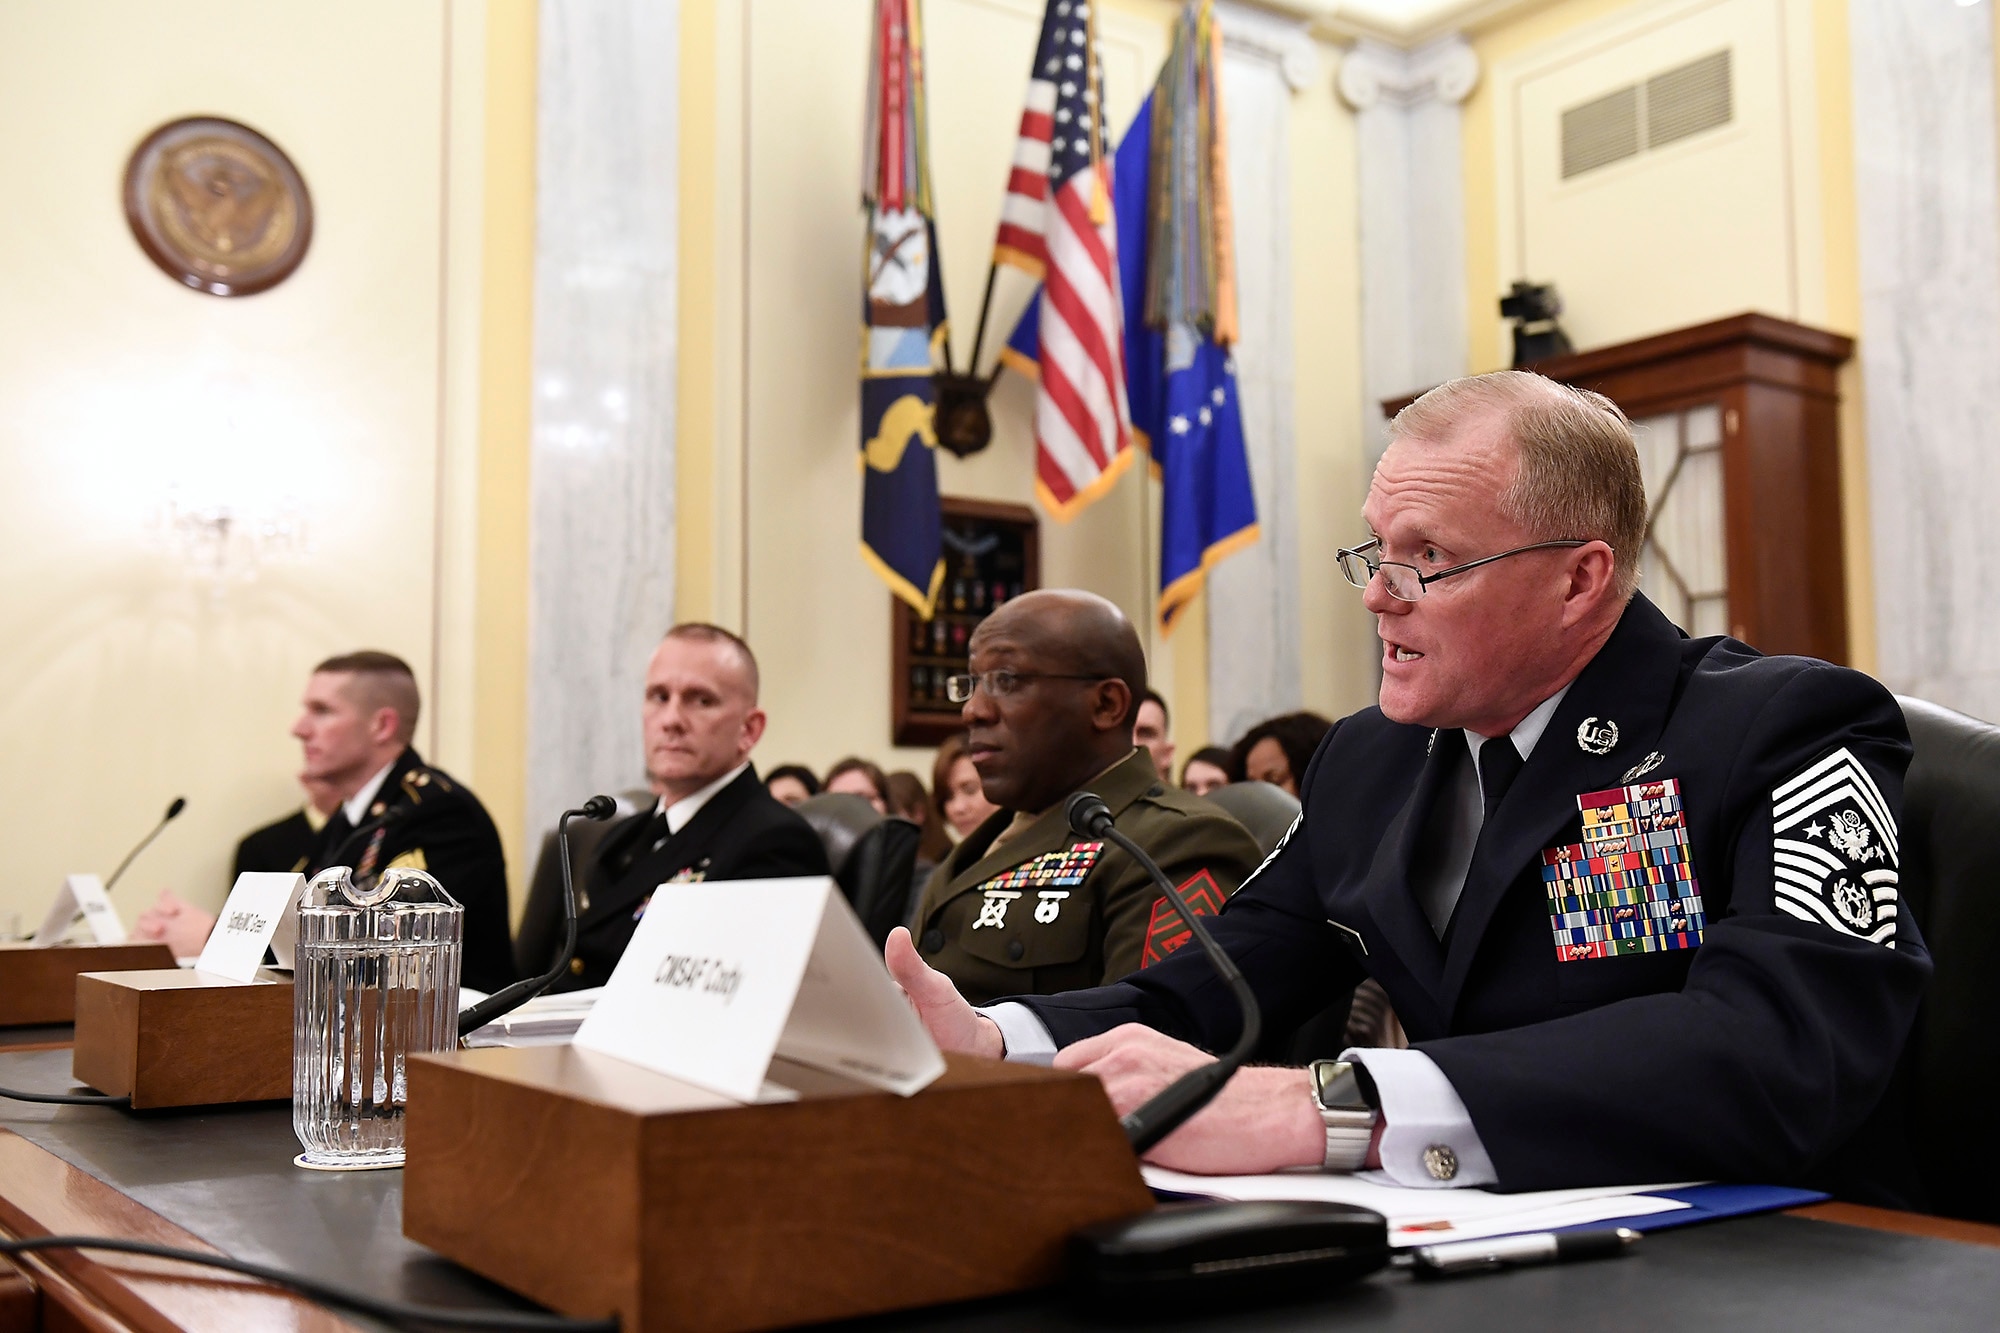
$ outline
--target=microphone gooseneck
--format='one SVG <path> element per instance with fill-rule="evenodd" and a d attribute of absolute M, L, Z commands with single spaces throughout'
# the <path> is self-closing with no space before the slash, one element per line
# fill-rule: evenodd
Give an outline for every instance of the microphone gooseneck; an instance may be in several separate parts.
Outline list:
<path fill-rule="evenodd" d="M 103 886 L 107 892 L 117 883 L 131 863 L 163 832 L 167 825 L 181 814 L 187 803 L 185 797 L 176 797 L 170 804 L 162 818 L 153 828 L 123 859 Z"/>
<path fill-rule="evenodd" d="M 1214 939 L 1182 895 L 1143 848 L 1116 829 L 1109 807 L 1098 795 L 1087 791 L 1074 794 L 1065 805 L 1069 826 L 1077 835 L 1111 841 L 1143 867 L 1174 907 L 1209 960 L 1235 996 L 1242 1014 L 1242 1029 L 1234 1046 L 1217 1060 L 1187 1073 L 1123 1117 L 1120 1123 L 1135 1154 L 1142 1154 L 1206 1105 L 1250 1055 L 1261 1035 L 1261 1014 L 1256 998 L 1232 959 Z"/>
<path fill-rule="evenodd" d="M 576 948 L 578 929 L 578 914 L 568 837 L 568 821 L 575 816 L 601 822 L 616 813 L 616 802 L 612 797 L 600 794 L 592 797 L 577 808 L 565 811 L 558 820 L 558 850 L 563 890 L 564 942 L 552 966 L 542 975 L 515 982 L 460 1013 L 458 1017 L 458 1033 L 460 1038 L 511 1012 L 548 989 L 567 971 Z"/>

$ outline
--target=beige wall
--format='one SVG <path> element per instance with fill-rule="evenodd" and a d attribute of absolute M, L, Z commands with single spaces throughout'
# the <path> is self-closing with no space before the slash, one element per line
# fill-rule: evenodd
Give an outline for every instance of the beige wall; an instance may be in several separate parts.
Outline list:
<path fill-rule="evenodd" d="M 1496 310 L 1497 295 L 1516 277 L 1557 282 L 1569 309 L 1564 322 L 1580 348 L 1603 345 L 1754 309 L 1860 336 L 1846 10 L 1843 0 L 1557 0 L 1473 33 L 1483 76 L 1465 107 L 1463 126 L 1470 362 L 1475 370 L 1503 366 L 1512 355 L 1508 333 Z M 1548 112 L 1726 45 L 1736 49 L 1737 121 L 1728 128 L 1561 184 L 1551 181 Z M 1851 363 L 1842 379 L 1843 510 L 1852 663 L 1867 670 L 1874 665 L 1873 589 L 1858 365 Z"/>
<path fill-rule="evenodd" d="M 117 893 L 128 921 L 162 884 L 219 903 L 235 839 L 297 804 L 297 748 L 286 736 L 306 669 L 323 655 L 366 644 L 401 652 L 433 687 L 439 661 L 467 662 L 470 624 L 439 612 L 469 580 L 466 469 L 475 441 L 461 410 L 469 363 L 449 356 L 448 337 L 477 315 L 452 258 L 449 185 L 475 186 L 449 159 L 468 131 L 446 76 L 457 40 L 446 4 L 375 0 L 311 9 L 238 0 L 74 0 L 0 7 L 0 120 L 16 129 L 0 147 L 0 177 L 33 186 L 0 214 L 0 560 L 0 619 L 11 631 L 0 664 L 1 925 L 15 912 L 31 927 L 66 871 L 108 870 L 177 793 L 190 807 Z M 161 122 L 206 111 L 243 120 L 273 137 L 303 170 L 318 213 L 311 253 L 291 281 L 255 297 L 223 300 L 182 288 L 153 267 L 130 238 L 117 201 L 123 166 L 135 143 Z M 178 556 L 158 520 L 175 488 L 183 502 L 254 517 L 295 505 L 306 521 L 310 549 L 221 584 Z M 428 716 L 419 741 L 461 756 L 472 713 L 450 699 Z"/>

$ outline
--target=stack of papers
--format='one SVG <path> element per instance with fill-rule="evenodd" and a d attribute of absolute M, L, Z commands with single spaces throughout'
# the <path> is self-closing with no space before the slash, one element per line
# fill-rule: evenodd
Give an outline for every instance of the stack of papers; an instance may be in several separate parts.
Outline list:
<path fill-rule="evenodd" d="M 1397 1186 L 1380 1170 L 1347 1175 L 1307 1170 L 1248 1176 L 1199 1176 L 1148 1165 L 1142 1169 L 1146 1183 L 1157 1191 L 1227 1200 L 1300 1200 L 1338 1202 L 1363 1207 L 1385 1215 L 1392 1248 L 1556 1229 L 1597 1222 L 1667 1213 L 1691 1208 L 1684 1200 L 1658 1196 L 1658 1192 L 1682 1188 L 1690 1182 L 1637 1187 L 1617 1186 L 1505 1194 L 1476 1189 L 1422 1189 Z"/>
<path fill-rule="evenodd" d="M 569 1042 L 593 1008 L 602 988 L 591 988 L 572 992 L 537 996 L 513 1011 L 470 1033 L 462 1040 L 467 1047 L 563 1045 Z M 462 1007 L 470 1003 L 462 994 Z"/>

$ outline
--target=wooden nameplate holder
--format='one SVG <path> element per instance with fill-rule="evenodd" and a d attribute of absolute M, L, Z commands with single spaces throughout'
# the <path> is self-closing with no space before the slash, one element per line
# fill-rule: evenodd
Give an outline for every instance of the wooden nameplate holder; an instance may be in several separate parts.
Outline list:
<path fill-rule="evenodd" d="M 35 947 L 25 942 L 0 942 L 0 1027 L 71 1023 L 75 1016 L 76 977 L 83 972 L 107 972 L 151 968 L 172 968 L 176 962 L 169 947 L 159 941 L 144 941 L 119 944 L 87 944 Z"/>
<path fill-rule="evenodd" d="M 568 1046 L 465 1050 L 410 1060 L 406 1126 L 404 1234 L 501 1284 L 570 1316 L 619 1314 L 627 1330 L 751 1331 L 969 1299 L 1049 1284 L 1059 1278 L 1064 1240 L 1082 1226 L 1150 1211 L 1154 1203 L 1099 1082 L 1085 1075 L 953 1055 L 936 1083 L 908 1099 L 779 1060 L 770 1077 L 801 1092 L 798 1102 L 744 1105 L 621 1061 Z"/>
<path fill-rule="evenodd" d="M 76 1080 L 111 1096 L 130 1096 L 134 1110 L 290 1099 L 293 1086 L 293 987 L 289 979 L 265 970 L 254 983 L 241 983 L 185 969 L 81 974 L 74 983 L 76 1020 L 72 1072 Z"/>

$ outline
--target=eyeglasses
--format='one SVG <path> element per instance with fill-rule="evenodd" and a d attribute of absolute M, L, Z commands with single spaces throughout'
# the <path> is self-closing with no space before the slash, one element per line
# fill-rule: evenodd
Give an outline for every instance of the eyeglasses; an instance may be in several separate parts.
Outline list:
<path fill-rule="evenodd" d="M 1014 694 L 1026 683 L 1037 680 L 1065 680 L 1096 681 L 1109 678 L 1102 676 L 1048 673 L 1018 672 L 1005 669 L 999 669 L 980 674 L 955 674 L 947 677 L 945 683 L 946 698 L 953 703 L 962 704 L 970 700 L 975 690 L 982 687 L 990 698 L 1003 698 Z"/>
<path fill-rule="evenodd" d="M 1414 565 L 1373 558 L 1381 549 L 1380 539 L 1376 539 L 1335 553 L 1343 576 L 1353 587 L 1365 590 L 1378 571 L 1390 596 L 1412 603 L 1423 598 L 1429 584 L 1517 554 L 1543 549 L 1580 547 L 1589 544 L 1585 539 L 1568 539 L 1534 543 L 1468 562 L 1424 576 Z"/>

